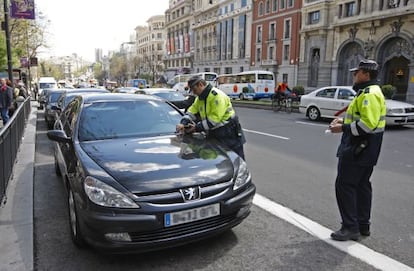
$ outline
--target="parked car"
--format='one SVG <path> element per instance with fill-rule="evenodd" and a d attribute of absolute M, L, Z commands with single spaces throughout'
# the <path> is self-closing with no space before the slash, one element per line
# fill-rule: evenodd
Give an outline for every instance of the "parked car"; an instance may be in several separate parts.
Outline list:
<path fill-rule="evenodd" d="M 162 99 L 151 95 L 119 94 L 85 94 L 72 100 L 55 123 L 55 129 L 47 132 L 48 138 L 54 141 L 55 170 L 62 178 L 67 194 L 70 232 L 73 242 L 80 247 L 88 244 L 95 248 L 109 252 L 139 252 L 162 249 L 200 240 L 230 229 L 239 224 L 249 215 L 253 197 L 256 189 L 245 161 L 232 151 L 217 141 L 205 139 L 202 134 L 186 135 L 176 135 L 175 128 L 183 115 L 179 110 Z"/>
<path fill-rule="evenodd" d="M 335 118 L 338 112 L 340 111 L 350 104 L 351 100 L 355 97 L 356 93 L 351 86 L 330 86 L 326 87 L 323 87 L 301 96 L 299 111 L 304 114 L 311 120 L 317 120 L 321 118 Z M 414 105 L 404 102 L 397 101 L 389 99 L 385 100 L 387 109 L 386 118 L 386 125 L 389 126 L 395 125 L 414 124 Z"/>
<path fill-rule="evenodd" d="M 59 96 L 55 107 L 52 106 L 52 110 L 54 110 L 55 114 L 55 119 L 57 119 L 58 118 L 60 114 L 70 102 L 71 101 L 77 96 L 87 93 L 110 93 L 110 91 L 105 89 L 97 88 L 78 88 L 74 89 L 67 89 L 60 94 L 62 95 Z"/>
<path fill-rule="evenodd" d="M 44 106 L 45 108 L 44 117 L 47 125 L 49 129 L 51 129 L 56 119 L 56 107 L 58 99 L 61 95 L 61 94 L 67 90 L 64 89 L 49 89 L 46 96 L 45 97 L 45 102 Z"/>

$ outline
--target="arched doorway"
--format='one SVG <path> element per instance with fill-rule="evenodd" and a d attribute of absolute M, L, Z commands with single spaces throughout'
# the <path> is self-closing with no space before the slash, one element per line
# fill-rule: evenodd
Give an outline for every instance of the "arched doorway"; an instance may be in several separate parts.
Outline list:
<path fill-rule="evenodd" d="M 352 75 L 348 70 L 357 66 L 364 55 L 364 51 L 361 45 L 356 42 L 352 42 L 345 45 L 340 52 L 338 66 L 338 70 L 337 85 L 353 85 L 353 80 Z"/>
<path fill-rule="evenodd" d="M 410 72 L 409 68 L 411 52 L 412 52 L 412 47 L 409 42 L 405 39 L 401 37 L 393 37 L 384 43 L 381 47 L 379 51 L 380 52 L 378 58 L 382 63 L 381 80 L 381 84 L 389 84 L 394 86 L 397 90 L 393 98 L 394 99 L 405 101 L 409 82 L 409 78 Z"/>
<path fill-rule="evenodd" d="M 409 62 L 403 55 L 398 57 L 394 57 L 386 62 L 384 66 L 385 70 L 384 71 L 384 84 L 389 84 L 393 85 L 396 89 L 396 93 L 394 94 L 393 99 L 404 101 L 406 100 L 406 94 L 408 86 L 408 79 L 409 71 L 408 66 Z"/>

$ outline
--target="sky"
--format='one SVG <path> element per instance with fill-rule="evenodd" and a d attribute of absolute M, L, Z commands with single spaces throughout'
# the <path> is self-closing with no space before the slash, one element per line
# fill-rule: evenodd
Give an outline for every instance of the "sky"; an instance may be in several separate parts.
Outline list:
<path fill-rule="evenodd" d="M 102 48 L 105 56 L 109 50 L 118 50 L 123 42 L 128 42 L 130 35 L 134 34 L 134 30 L 136 26 L 146 26 L 149 18 L 155 15 L 163 15 L 168 8 L 169 4 L 169 0 L 120 0 L 116 1 L 110 0 L 72 0 L 68 1 L 56 0 L 35 0 L 36 13 L 40 12 L 49 21 L 47 30 L 47 42 L 50 48 L 40 50 L 39 57 L 62 56 L 67 56 L 76 53 L 84 59 L 88 61 L 94 61 L 95 48 Z"/>

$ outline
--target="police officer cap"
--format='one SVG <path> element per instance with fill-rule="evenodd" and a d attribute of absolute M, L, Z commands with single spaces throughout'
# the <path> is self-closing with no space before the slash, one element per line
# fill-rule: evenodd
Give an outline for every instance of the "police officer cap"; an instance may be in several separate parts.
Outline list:
<path fill-rule="evenodd" d="M 358 67 L 353 68 L 348 71 L 353 72 L 358 70 L 373 71 L 378 71 L 379 67 L 378 63 L 377 62 L 373 60 L 364 59 L 362 60 L 361 60 L 358 66 Z"/>
<path fill-rule="evenodd" d="M 202 80 L 202 77 L 201 77 L 197 75 L 193 76 L 189 79 L 187 83 L 188 83 L 189 88 L 191 89 L 198 83 Z"/>

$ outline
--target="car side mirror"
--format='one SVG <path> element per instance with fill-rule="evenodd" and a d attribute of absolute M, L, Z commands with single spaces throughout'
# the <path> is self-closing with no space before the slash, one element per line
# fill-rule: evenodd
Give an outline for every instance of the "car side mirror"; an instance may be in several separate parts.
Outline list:
<path fill-rule="evenodd" d="M 62 143 L 69 143 L 71 142 L 71 138 L 66 136 L 66 134 L 61 130 L 51 130 L 47 132 L 47 135 L 50 140 Z"/>

